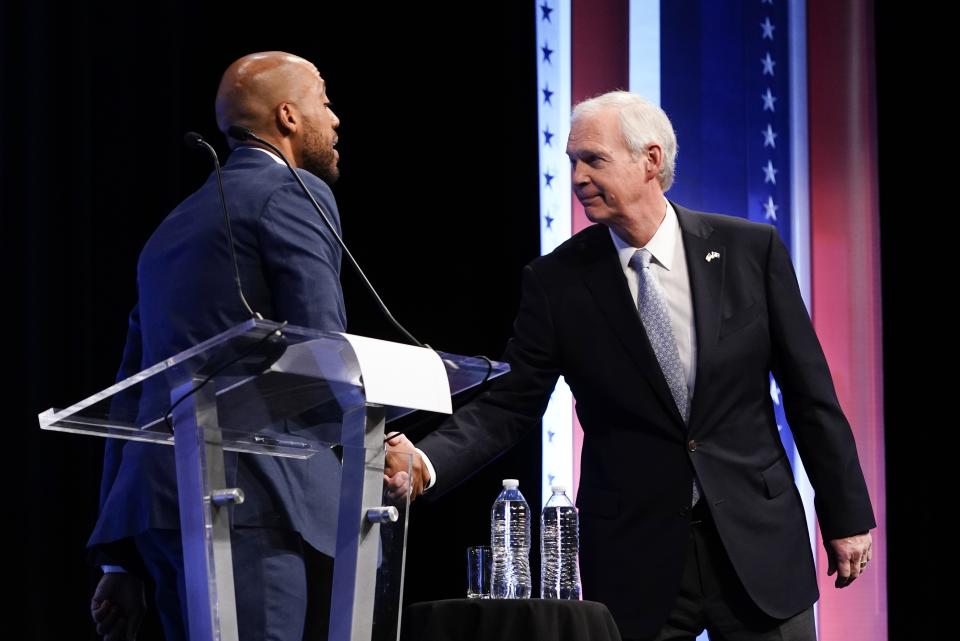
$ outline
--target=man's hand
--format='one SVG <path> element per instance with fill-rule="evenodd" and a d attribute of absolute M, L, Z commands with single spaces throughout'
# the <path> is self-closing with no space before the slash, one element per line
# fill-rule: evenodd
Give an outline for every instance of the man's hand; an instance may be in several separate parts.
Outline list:
<path fill-rule="evenodd" d="M 411 442 L 402 433 L 388 438 L 384 476 L 390 496 L 395 499 L 402 497 L 409 492 L 411 501 L 415 500 L 424 490 L 430 481 L 429 473 L 420 456 Z M 412 467 L 408 463 L 408 458 L 412 454 Z M 407 473 L 409 469 L 412 473 L 412 477 Z"/>
<path fill-rule="evenodd" d="M 91 613 L 96 626 L 97 634 L 103 636 L 105 641 L 135 641 L 146 607 L 143 582 L 135 576 L 124 573 L 106 573 L 100 580 L 91 601 Z"/>
<path fill-rule="evenodd" d="M 830 540 L 826 547 L 828 559 L 828 576 L 838 573 L 835 583 L 835 587 L 842 588 L 850 584 L 863 573 L 872 557 L 872 536 L 868 533 L 837 539 Z"/>

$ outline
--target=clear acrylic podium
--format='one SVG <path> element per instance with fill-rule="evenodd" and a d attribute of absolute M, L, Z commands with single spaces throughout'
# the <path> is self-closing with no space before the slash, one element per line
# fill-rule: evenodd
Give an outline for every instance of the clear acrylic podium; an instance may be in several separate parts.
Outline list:
<path fill-rule="evenodd" d="M 450 413 L 450 396 L 509 371 L 505 364 L 343 334 L 324 332 L 262 320 L 249 320 L 62 410 L 49 409 L 38 416 L 43 429 L 174 446 L 188 601 L 189 634 L 192 641 L 236 641 L 237 625 L 230 537 L 230 506 L 243 502 L 243 488 L 226 487 L 223 451 L 302 459 L 333 449 L 339 460 L 339 488 L 312 488 L 316 491 L 339 491 L 329 639 L 337 641 L 396 639 L 399 632 L 409 496 L 391 497 L 384 492 L 384 431 L 388 421 L 418 410 Z"/>

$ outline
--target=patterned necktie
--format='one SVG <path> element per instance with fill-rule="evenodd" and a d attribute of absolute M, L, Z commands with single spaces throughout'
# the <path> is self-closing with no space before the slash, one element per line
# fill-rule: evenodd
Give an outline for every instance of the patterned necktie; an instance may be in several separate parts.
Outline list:
<path fill-rule="evenodd" d="M 689 419 L 689 402 L 686 378 L 680 359 L 667 308 L 660 291 L 660 285 L 650 269 L 652 254 L 646 248 L 637 250 L 629 262 L 639 276 L 638 299 L 638 310 L 649 340 L 677 407 L 685 424 Z M 696 479 L 694 479 L 692 494 L 692 504 L 696 504 L 700 495 Z"/>
<path fill-rule="evenodd" d="M 669 315 L 656 278 L 652 273 L 650 267 L 652 256 L 648 249 L 638 249 L 629 262 L 639 275 L 638 300 L 638 311 L 650 342 L 677 407 L 685 423 L 689 417 L 689 405 L 687 385 Z"/>

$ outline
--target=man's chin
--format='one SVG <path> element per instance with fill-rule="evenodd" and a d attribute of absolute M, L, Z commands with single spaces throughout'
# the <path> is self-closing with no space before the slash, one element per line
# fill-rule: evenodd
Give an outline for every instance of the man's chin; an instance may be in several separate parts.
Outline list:
<path fill-rule="evenodd" d="M 339 168 L 335 165 L 330 165 L 319 167 L 306 165 L 305 169 L 319 178 L 329 185 L 333 185 L 338 179 L 340 175 Z"/>
<path fill-rule="evenodd" d="M 321 177 L 329 184 L 327 185 L 332 185 L 337 182 L 340 176 L 339 168 L 336 166 L 332 166 L 334 167 L 329 168 L 325 176 Z"/>
<path fill-rule="evenodd" d="M 594 223 L 604 223 L 608 222 L 608 216 L 606 216 L 604 212 L 593 207 L 585 206 L 584 209 L 584 213 L 588 220 Z"/>

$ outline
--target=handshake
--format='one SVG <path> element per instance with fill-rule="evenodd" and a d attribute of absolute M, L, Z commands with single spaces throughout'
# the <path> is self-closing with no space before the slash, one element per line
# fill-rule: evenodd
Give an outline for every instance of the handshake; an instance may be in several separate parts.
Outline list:
<path fill-rule="evenodd" d="M 421 454 L 407 437 L 400 433 L 393 435 L 389 435 L 386 441 L 386 452 L 384 474 L 384 479 L 387 491 L 390 497 L 396 500 L 409 493 L 411 502 L 424 492 L 431 480 L 430 474 Z"/>

